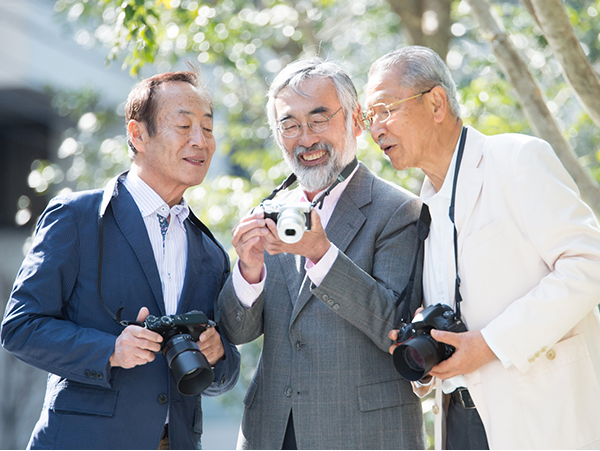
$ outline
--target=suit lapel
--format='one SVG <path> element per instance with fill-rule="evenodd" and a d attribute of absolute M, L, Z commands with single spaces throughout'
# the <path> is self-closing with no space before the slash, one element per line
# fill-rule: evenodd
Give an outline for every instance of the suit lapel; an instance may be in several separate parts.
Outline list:
<path fill-rule="evenodd" d="M 133 250 L 143 270 L 149 285 L 154 295 L 156 303 L 160 310 L 161 314 L 165 315 L 165 310 L 161 284 L 159 275 L 151 245 L 143 219 L 136 204 L 131 195 L 127 190 L 122 183 L 119 183 L 114 196 L 110 204 L 112 209 L 114 218 L 116 223 Z"/>
<path fill-rule="evenodd" d="M 456 192 L 456 225 L 459 236 L 458 245 L 460 254 L 462 249 L 462 245 L 465 234 L 460 232 L 467 230 L 472 213 L 475 206 L 480 195 L 483 183 L 483 169 L 480 164 L 482 158 L 485 136 L 469 126 L 463 159 L 458 178 Z"/>
<path fill-rule="evenodd" d="M 341 252 L 345 252 L 348 247 L 366 220 L 366 218 L 360 209 L 365 205 L 371 202 L 371 197 L 373 177 L 361 162 L 359 167 L 340 197 L 326 228 L 326 232 L 329 239 Z M 290 283 L 290 294 L 295 300 L 290 326 L 312 296 L 310 288 L 311 283 L 310 279 L 306 274 L 301 280 L 296 274 L 295 279 L 300 282 L 293 293 Z M 305 274 L 303 264 L 301 270 Z"/>
<path fill-rule="evenodd" d="M 203 275 L 202 266 L 202 259 L 205 254 L 201 231 L 191 224 L 187 219 L 184 223 L 187 232 L 188 250 L 188 257 L 186 267 L 184 283 L 177 308 L 177 313 L 184 313 L 189 311 L 191 300 L 196 292 L 196 288 Z"/>

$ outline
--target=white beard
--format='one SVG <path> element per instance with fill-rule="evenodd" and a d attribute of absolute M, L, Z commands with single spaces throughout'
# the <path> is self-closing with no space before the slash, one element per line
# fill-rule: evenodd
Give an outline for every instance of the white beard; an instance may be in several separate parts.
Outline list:
<path fill-rule="evenodd" d="M 329 187 L 335 180 L 339 174 L 352 160 L 356 153 L 356 141 L 351 132 L 346 134 L 345 142 L 343 151 L 335 151 L 333 147 L 329 142 L 321 141 L 308 148 L 301 146 L 294 147 L 294 156 L 292 159 L 289 153 L 284 150 L 283 155 L 286 162 L 296 176 L 300 185 L 306 192 L 311 193 L 322 191 Z M 316 151 L 314 150 L 326 151 L 329 156 L 327 162 L 316 166 L 305 166 L 299 160 L 299 155 L 308 151 Z"/>

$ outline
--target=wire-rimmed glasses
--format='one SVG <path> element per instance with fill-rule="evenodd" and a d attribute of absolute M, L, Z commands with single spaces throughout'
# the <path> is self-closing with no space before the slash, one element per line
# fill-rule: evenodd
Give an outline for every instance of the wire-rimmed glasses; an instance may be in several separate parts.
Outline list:
<path fill-rule="evenodd" d="M 393 102 L 389 104 L 380 103 L 373 105 L 364 111 L 363 112 L 363 119 L 365 126 L 370 127 L 376 117 L 380 123 L 384 123 L 390 118 L 391 114 L 390 108 L 395 107 L 405 102 L 419 97 L 430 92 L 433 88 L 433 87 L 428 90 L 421 92 L 410 97 Z"/>
<path fill-rule="evenodd" d="M 307 125 L 314 133 L 321 133 L 328 129 L 330 119 L 338 113 L 342 109 L 341 107 L 329 117 L 319 113 L 312 114 L 309 118 L 306 124 L 302 124 L 291 118 L 279 121 L 278 125 L 278 129 L 282 136 L 289 138 L 294 138 L 298 136 L 303 125 Z"/>

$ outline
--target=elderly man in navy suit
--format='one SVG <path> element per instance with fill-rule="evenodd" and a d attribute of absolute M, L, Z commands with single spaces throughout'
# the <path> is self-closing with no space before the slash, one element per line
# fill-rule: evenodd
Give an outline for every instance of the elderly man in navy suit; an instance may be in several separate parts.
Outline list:
<path fill-rule="evenodd" d="M 182 196 L 185 190 L 204 181 L 214 150 L 212 103 L 195 72 L 172 72 L 155 76 L 138 83 L 129 96 L 126 107 L 127 131 L 132 163 L 131 170 L 113 179 L 104 190 L 87 191 L 53 198 L 37 224 L 33 244 L 20 269 L 3 319 L 1 335 L 3 346 L 22 361 L 50 372 L 43 410 L 29 442 L 29 448 L 80 449 L 186 449 L 199 447 L 202 430 L 201 388 L 182 389 L 199 371 L 210 376 L 203 385 L 205 396 L 216 396 L 234 387 L 239 373 L 239 353 L 211 326 L 198 335 L 177 330 L 184 352 L 168 361 L 160 353 L 163 344 L 173 343 L 165 334 L 142 327 L 149 314 L 159 317 L 199 310 L 212 320 L 216 298 L 229 273 L 228 256 L 206 227 L 194 216 Z M 175 376 L 172 366 L 184 353 L 200 362 L 188 373 Z M 198 348 L 207 360 L 202 368 Z"/>

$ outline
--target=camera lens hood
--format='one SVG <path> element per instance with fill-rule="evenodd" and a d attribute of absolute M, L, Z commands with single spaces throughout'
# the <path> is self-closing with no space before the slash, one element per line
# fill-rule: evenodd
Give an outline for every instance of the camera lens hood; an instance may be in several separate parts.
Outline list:
<path fill-rule="evenodd" d="M 214 373 L 205 356 L 201 353 L 193 339 L 189 334 L 178 334 L 173 337 L 164 344 L 163 352 L 177 386 L 179 392 L 184 395 L 191 396 L 200 394 L 210 386 L 214 380 Z"/>
<path fill-rule="evenodd" d="M 429 336 L 420 336 L 411 339 L 397 346 L 393 353 L 393 363 L 398 373 L 405 379 L 411 381 L 418 381 L 428 374 L 431 370 L 440 360 L 437 343 Z"/>

